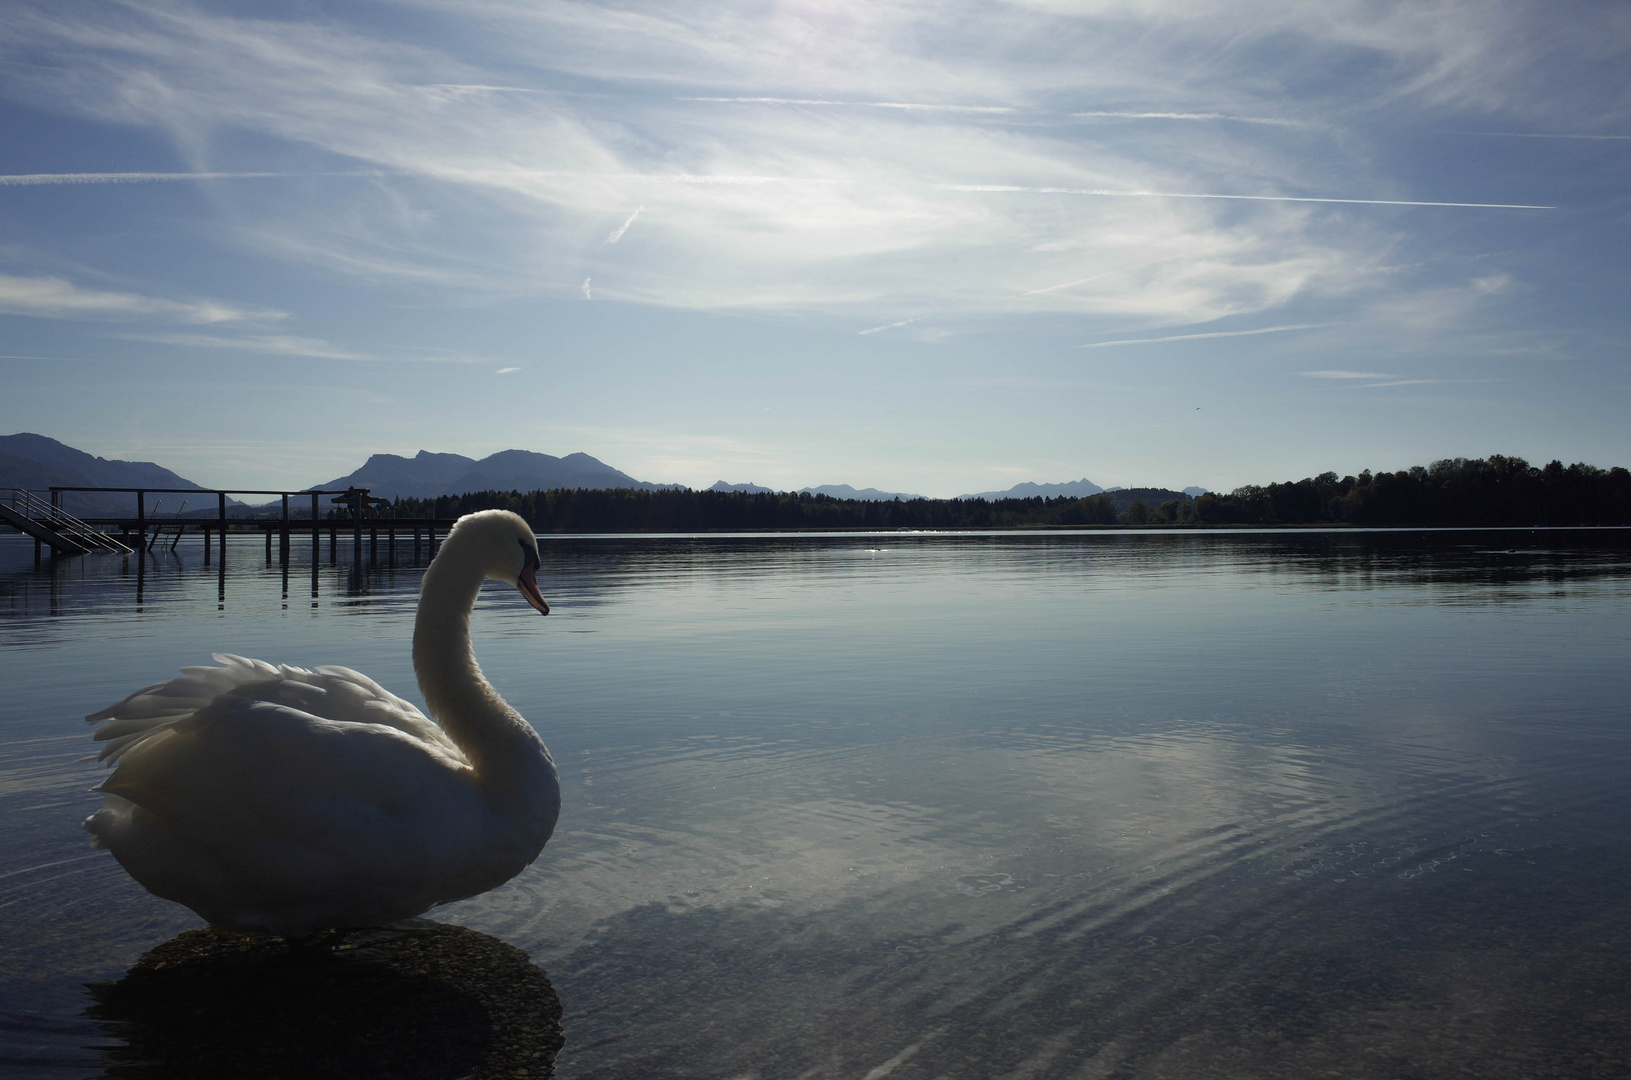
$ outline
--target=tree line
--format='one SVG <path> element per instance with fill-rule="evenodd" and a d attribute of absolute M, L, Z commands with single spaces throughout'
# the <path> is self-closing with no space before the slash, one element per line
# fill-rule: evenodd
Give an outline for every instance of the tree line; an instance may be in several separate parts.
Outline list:
<path fill-rule="evenodd" d="M 1494 455 L 1485 459 L 1448 459 L 1400 471 L 1340 477 L 1331 471 L 1299 481 L 1239 488 L 1225 496 L 1203 495 L 1188 510 L 1195 522 L 1207 525 L 1344 523 L 1367 526 L 1576 526 L 1631 525 L 1631 473 L 1621 466 L 1606 470 L 1582 463 L 1566 466 L 1555 460 L 1543 467 L 1532 466 L 1522 458 Z"/>
<path fill-rule="evenodd" d="M 1157 489 L 1107 493 L 1081 498 L 1053 498 L 881 501 L 845 500 L 817 494 L 620 489 L 558 489 L 525 493 L 489 491 L 425 499 L 399 498 L 393 507 L 399 516 L 450 518 L 482 509 L 502 508 L 517 512 L 541 533 L 704 532 L 804 530 L 978 529 L 1115 526 L 1249 526 L 1344 524 L 1367 526 L 1500 526 L 1631 525 L 1631 474 L 1624 468 L 1601 469 L 1587 464 L 1532 466 L 1520 458 L 1495 455 L 1485 459 L 1448 459 L 1400 471 L 1338 476 L 1333 471 L 1299 480 L 1190 497 Z"/>

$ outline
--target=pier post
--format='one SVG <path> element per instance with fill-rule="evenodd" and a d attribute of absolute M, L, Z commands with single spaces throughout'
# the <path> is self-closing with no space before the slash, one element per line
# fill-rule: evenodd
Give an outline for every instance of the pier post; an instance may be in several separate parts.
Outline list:
<path fill-rule="evenodd" d="M 204 564 L 209 565 L 211 561 L 211 541 L 212 531 L 210 526 L 206 523 L 201 523 L 200 527 L 204 542 Z"/>
<path fill-rule="evenodd" d="M 226 554 L 227 524 L 227 511 L 226 507 L 227 495 L 221 491 L 218 495 L 218 519 L 220 534 L 220 552 L 223 568 Z"/>
<path fill-rule="evenodd" d="M 353 539 L 354 543 L 353 556 L 354 565 L 360 563 L 362 556 L 362 530 L 363 496 L 360 492 L 354 496 L 353 518 Z"/>
<path fill-rule="evenodd" d="M 272 553 L 271 551 L 272 543 L 272 529 L 269 525 L 265 531 L 265 563 L 270 566 Z"/>
<path fill-rule="evenodd" d="M 378 542 L 378 529 L 376 525 L 370 527 L 370 562 L 377 565 L 379 561 Z"/>
<path fill-rule="evenodd" d="M 329 532 L 329 557 L 331 564 L 335 563 L 337 558 L 337 522 L 331 518 Z"/>
<path fill-rule="evenodd" d="M 312 562 L 315 575 L 315 568 L 319 561 L 320 535 L 320 500 L 318 492 L 313 492 L 311 496 L 312 540 Z"/>
<path fill-rule="evenodd" d="M 285 493 L 281 496 L 282 504 L 282 523 L 280 537 L 280 562 L 285 565 L 289 562 L 290 548 L 290 512 L 289 495 Z"/>
<path fill-rule="evenodd" d="M 145 553 L 147 547 L 145 521 L 145 491 L 137 490 L 136 495 L 137 521 L 137 549 Z"/>

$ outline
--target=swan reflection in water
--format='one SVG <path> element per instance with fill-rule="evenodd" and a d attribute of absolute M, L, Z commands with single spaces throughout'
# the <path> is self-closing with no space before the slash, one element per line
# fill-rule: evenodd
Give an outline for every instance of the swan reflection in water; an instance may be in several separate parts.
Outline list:
<path fill-rule="evenodd" d="M 452 1080 L 456 1078 L 551 1077 L 556 1054 L 563 1044 L 560 1002 L 544 971 L 532 964 L 522 950 L 466 928 L 416 919 L 386 927 L 338 933 L 297 946 L 272 935 L 208 929 L 187 932 L 145 954 L 120 981 L 90 986 L 95 1002 L 86 1015 L 101 1022 L 118 1044 L 104 1051 L 106 1076 L 150 1080 L 286 1077 Z"/>

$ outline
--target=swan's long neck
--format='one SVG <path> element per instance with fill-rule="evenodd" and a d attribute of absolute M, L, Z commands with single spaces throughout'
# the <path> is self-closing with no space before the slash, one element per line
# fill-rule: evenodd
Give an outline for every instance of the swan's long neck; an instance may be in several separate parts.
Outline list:
<path fill-rule="evenodd" d="M 458 558 L 454 533 L 425 573 L 413 637 L 413 664 L 430 714 L 467 756 L 487 797 L 496 804 L 530 804 L 538 800 L 540 785 L 556 785 L 555 769 L 537 734 L 484 678 L 470 645 L 470 617 L 484 578 L 480 568 Z M 558 803 L 558 787 L 551 797 Z"/>

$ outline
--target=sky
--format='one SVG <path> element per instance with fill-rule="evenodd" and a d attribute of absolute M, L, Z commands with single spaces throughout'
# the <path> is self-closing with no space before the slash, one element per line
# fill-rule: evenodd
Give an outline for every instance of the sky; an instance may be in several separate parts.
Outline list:
<path fill-rule="evenodd" d="M 351 472 L 372 452 L 586 452 L 643 480 L 705 487 L 720 479 L 788 488 L 839 482 L 944 497 L 1031 481 L 1216 488 L 1492 454 L 1631 466 L 1631 4 L 1465 0 L 834 2 L 383 0 L 373 3 L 8 0 L 0 49 L 0 432 L 36 431 L 101 456 L 156 461 L 207 487 L 300 488 Z"/>

